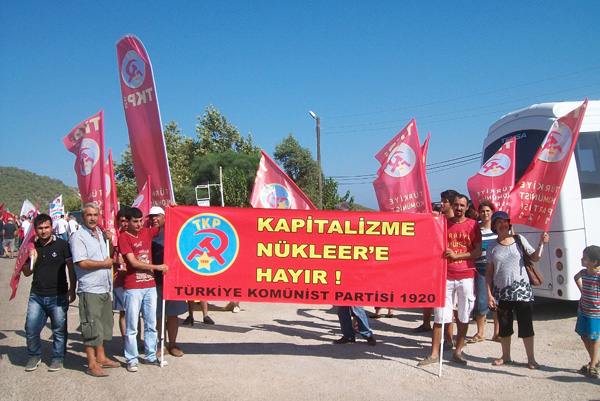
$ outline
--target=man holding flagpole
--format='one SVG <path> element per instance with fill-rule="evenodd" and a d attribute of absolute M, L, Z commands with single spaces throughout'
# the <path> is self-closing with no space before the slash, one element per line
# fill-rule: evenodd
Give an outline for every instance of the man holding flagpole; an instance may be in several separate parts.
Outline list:
<path fill-rule="evenodd" d="M 113 262 L 105 243 L 112 238 L 110 231 L 102 232 L 98 226 L 100 215 L 99 207 L 95 202 L 84 204 L 82 211 L 83 226 L 74 233 L 70 241 L 71 251 L 78 281 L 79 311 L 83 340 L 88 360 L 88 366 L 86 374 L 96 377 L 103 377 L 108 375 L 104 368 L 113 368 L 120 367 L 120 363 L 110 360 L 104 353 L 104 342 L 112 339 L 113 324 L 112 303 L 110 294 L 112 282 L 111 270 Z"/>

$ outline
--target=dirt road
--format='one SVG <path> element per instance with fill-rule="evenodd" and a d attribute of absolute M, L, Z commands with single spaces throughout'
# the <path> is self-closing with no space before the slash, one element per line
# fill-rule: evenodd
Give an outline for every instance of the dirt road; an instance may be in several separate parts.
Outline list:
<path fill-rule="evenodd" d="M 107 378 L 94 378 L 84 374 L 86 359 L 79 332 L 77 300 L 70 308 L 68 353 L 64 369 L 55 373 L 46 371 L 51 358 L 51 331 L 46 327 L 42 333 L 43 349 L 42 365 L 34 372 L 28 373 L 23 370 L 28 358 L 25 343 L 24 324 L 31 279 L 22 277 L 17 298 L 9 302 L 10 289 L 8 285 L 14 262 L 0 258 L 0 400 L 38 400 L 52 398 L 83 400 L 135 399 L 166 400 L 210 399 L 215 400 L 345 400 L 440 399 L 494 399 L 503 400 L 526 399 L 600 399 L 600 380 L 592 380 L 578 374 L 576 370 L 588 361 L 581 341 L 574 332 L 577 303 L 537 299 L 535 308 L 536 359 L 543 366 L 537 371 L 528 370 L 522 342 L 514 337 L 513 342 L 513 358 L 518 364 L 499 367 L 491 366 L 492 360 L 500 355 L 500 344 L 489 341 L 468 345 L 464 351 L 469 366 L 461 367 L 450 362 L 444 363 L 442 377 L 437 377 L 437 365 L 418 369 L 417 362 L 429 353 L 430 337 L 410 332 L 420 323 L 420 310 L 396 310 L 396 317 L 370 321 L 379 344 L 371 348 L 361 339 L 354 344 L 334 345 L 331 341 L 340 337 L 340 332 L 335 311 L 331 306 L 282 304 L 242 303 L 242 312 L 235 314 L 221 310 L 224 302 L 212 303 L 210 313 L 217 325 L 211 326 L 196 322 L 193 327 L 184 326 L 180 329 L 179 344 L 185 354 L 182 358 L 166 357 L 169 365 L 163 368 L 141 365 L 138 373 L 129 373 L 123 368 L 110 370 Z M 107 353 L 123 363 L 122 339 L 118 336 L 106 345 Z M 491 337 L 492 324 L 488 322 L 485 336 Z M 472 324 L 468 334 L 473 335 L 475 328 Z M 447 351 L 446 361 L 452 356 Z"/>

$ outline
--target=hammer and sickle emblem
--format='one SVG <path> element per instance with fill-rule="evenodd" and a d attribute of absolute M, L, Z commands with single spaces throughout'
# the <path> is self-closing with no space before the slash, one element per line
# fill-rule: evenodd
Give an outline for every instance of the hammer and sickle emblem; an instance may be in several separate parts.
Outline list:
<path fill-rule="evenodd" d="M 229 242 L 225 233 L 219 230 L 211 229 L 202 230 L 198 231 L 193 235 L 197 235 L 201 233 L 207 234 L 211 234 L 214 236 L 206 236 L 199 242 L 197 247 L 185 258 L 190 261 L 196 256 L 202 254 L 204 249 L 207 255 L 213 258 L 221 265 L 225 264 L 225 260 L 222 256 L 222 253 L 226 250 Z M 218 238 L 220 242 L 220 245 L 217 249 L 213 244 L 213 240 Z"/>

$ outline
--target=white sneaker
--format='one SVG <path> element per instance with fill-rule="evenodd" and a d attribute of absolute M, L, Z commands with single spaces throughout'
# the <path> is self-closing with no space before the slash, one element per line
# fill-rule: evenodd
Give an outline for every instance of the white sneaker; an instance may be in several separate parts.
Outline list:
<path fill-rule="evenodd" d="M 138 370 L 138 364 L 136 363 L 130 362 L 132 363 L 128 363 L 126 368 L 128 372 L 137 372 Z"/>
<path fill-rule="evenodd" d="M 241 311 L 240 307 L 236 305 L 236 307 L 235 305 L 232 311 L 234 313 L 239 313 Z"/>

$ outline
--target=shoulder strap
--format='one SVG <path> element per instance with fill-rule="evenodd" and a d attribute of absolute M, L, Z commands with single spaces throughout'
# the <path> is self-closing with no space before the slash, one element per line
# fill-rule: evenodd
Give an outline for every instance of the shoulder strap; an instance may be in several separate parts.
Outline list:
<path fill-rule="evenodd" d="M 529 254 L 525 250 L 523 245 L 519 234 L 514 234 L 513 237 L 518 245 L 522 254 L 525 264 L 525 265 L 529 265 L 532 264 Z"/>

